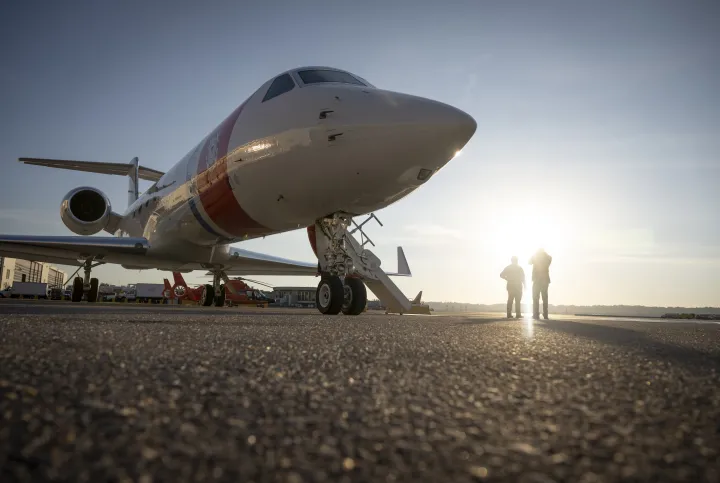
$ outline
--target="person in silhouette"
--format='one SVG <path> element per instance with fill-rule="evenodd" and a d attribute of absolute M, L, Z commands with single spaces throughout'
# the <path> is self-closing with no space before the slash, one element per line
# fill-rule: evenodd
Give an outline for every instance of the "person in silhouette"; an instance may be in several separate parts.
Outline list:
<path fill-rule="evenodd" d="M 507 305 L 507 318 L 512 318 L 512 312 L 513 300 L 515 304 L 515 308 L 516 318 L 521 318 L 521 303 L 523 288 L 525 285 L 525 274 L 523 268 L 519 266 L 517 256 L 511 256 L 511 264 L 504 268 L 500 275 L 501 278 L 507 281 L 507 290 L 508 294 Z"/>
<path fill-rule="evenodd" d="M 552 257 L 541 248 L 530 259 L 529 264 L 533 265 L 532 277 L 533 287 L 533 319 L 539 319 L 539 299 L 542 294 L 543 301 L 543 317 L 548 320 L 548 290 L 550 282 L 549 267 L 552 261 Z"/>

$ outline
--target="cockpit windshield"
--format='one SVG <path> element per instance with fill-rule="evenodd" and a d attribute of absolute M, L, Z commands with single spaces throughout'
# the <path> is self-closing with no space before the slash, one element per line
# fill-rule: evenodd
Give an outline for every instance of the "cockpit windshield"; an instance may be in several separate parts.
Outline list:
<path fill-rule="evenodd" d="M 331 83 L 340 83 L 366 86 L 366 84 L 354 76 L 346 72 L 327 69 L 308 69 L 306 70 L 301 70 L 297 72 L 304 84 Z"/>

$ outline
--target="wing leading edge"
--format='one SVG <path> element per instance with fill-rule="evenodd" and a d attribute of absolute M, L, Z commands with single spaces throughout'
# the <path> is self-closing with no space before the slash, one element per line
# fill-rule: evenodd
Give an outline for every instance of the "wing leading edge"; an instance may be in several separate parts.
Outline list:
<path fill-rule="evenodd" d="M 91 259 L 96 262 L 119 264 L 127 268 L 142 269 L 177 270 L 187 271 L 209 269 L 212 265 L 224 269 L 228 275 L 248 276 L 265 275 L 294 276 L 314 276 L 318 274 L 318 263 L 298 261 L 232 247 L 220 254 L 216 254 L 211 261 L 198 258 L 195 254 L 189 252 L 187 257 L 164 258 L 161 253 L 153 252 L 147 238 L 79 236 L 34 236 L 0 235 L 0 255 L 28 260 L 80 266 L 84 260 Z M 411 276 L 402 248 L 398 248 L 398 273 L 386 273 L 391 276 Z"/>
<path fill-rule="evenodd" d="M 81 265 L 83 259 L 92 258 L 97 261 L 107 260 L 112 263 L 119 263 L 121 257 L 128 257 L 144 256 L 149 248 L 149 242 L 144 238 L 128 238 L 84 236 L 40 236 L 0 235 L 0 255 L 29 260 L 71 265 Z"/>

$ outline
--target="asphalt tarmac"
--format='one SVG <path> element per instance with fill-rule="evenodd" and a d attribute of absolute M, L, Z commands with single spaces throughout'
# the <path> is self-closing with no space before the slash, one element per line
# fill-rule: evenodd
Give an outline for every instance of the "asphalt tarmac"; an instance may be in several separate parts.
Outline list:
<path fill-rule="evenodd" d="M 720 482 L 720 324 L 559 317 L 548 321 L 508 320 L 489 315 L 427 316 L 389 316 L 381 314 L 324 317 L 311 310 L 230 309 L 160 306 L 76 305 L 68 303 L 0 303 L 0 481 L 155 482 L 207 481 L 260 482 L 358 481 L 415 482 L 515 481 L 519 483 L 641 481 Z"/>

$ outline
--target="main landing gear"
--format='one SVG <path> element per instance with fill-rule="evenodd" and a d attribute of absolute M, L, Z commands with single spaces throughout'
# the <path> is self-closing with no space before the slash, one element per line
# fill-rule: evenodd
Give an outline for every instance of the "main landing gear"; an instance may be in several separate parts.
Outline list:
<path fill-rule="evenodd" d="M 225 273 L 221 271 L 215 271 L 213 274 L 213 284 L 205 284 L 201 295 L 200 302 L 201 306 L 210 306 L 214 305 L 217 307 L 222 307 L 225 305 L 226 291 L 225 285 L 220 283 L 221 279 L 228 279 Z"/>
<path fill-rule="evenodd" d="M 102 264 L 102 261 L 93 265 L 91 259 L 85 261 L 82 267 L 84 270 L 84 277 L 76 277 L 73 281 L 73 286 L 71 298 L 72 302 L 80 302 L 85 294 L 88 303 L 93 303 L 98 300 L 99 292 L 99 280 L 96 278 L 91 278 L 91 269 Z"/>

